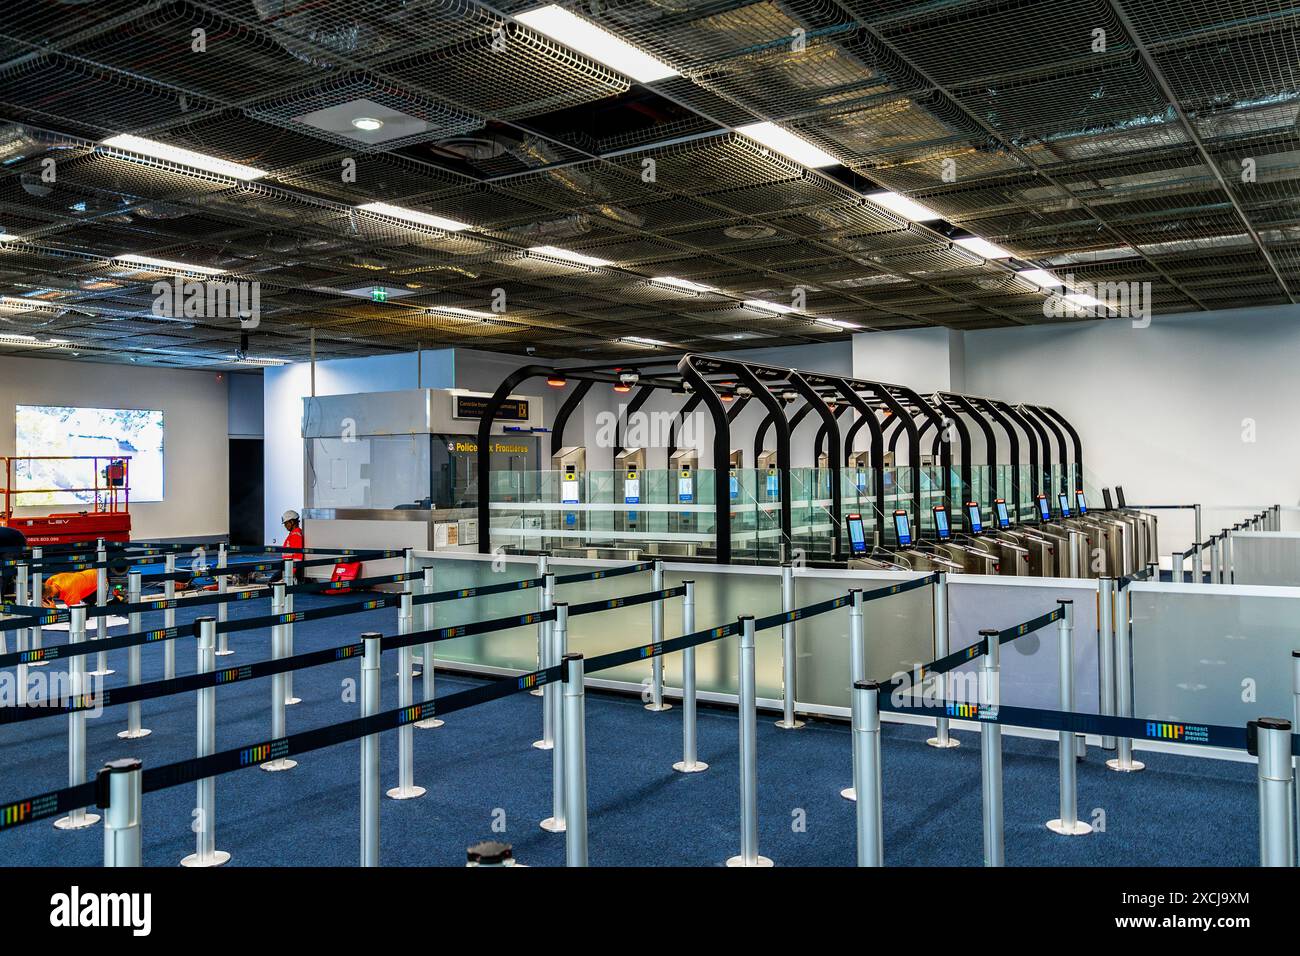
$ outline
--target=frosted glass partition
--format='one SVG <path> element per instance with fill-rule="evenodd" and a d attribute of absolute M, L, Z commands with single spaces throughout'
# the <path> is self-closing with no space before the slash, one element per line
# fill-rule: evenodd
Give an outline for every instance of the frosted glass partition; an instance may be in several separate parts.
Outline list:
<path fill-rule="evenodd" d="M 949 648 L 954 651 L 977 643 L 980 630 L 990 628 L 1005 629 L 1056 609 L 1058 599 L 1074 600 L 1074 665 L 1075 709 L 1081 712 L 1096 713 L 1099 709 L 1099 684 L 1097 642 L 1097 582 L 1072 579 L 1017 578 L 977 575 L 949 575 Z M 1001 701 L 1008 706 L 1059 709 L 1059 665 L 1057 625 L 1052 625 L 1001 647 Z M 969 671 L 978 667 L 978 663 L 965 664 L 960 670 Z"/>
<path fill-rule="evenodd" d="M 765 617 L 781 610 L 780 568 L 734 567 L 722 571 L 715 566 L 665 562 L 665 587 L 674 587 L 688 579 L 695 581 L 697 629 L 734 622 L 742 613 Z M 868 674 L 884 678 L 933 658 L 932 596 L 926 588 L 865 604 L 864 611 Z M 801 706 L 848 707 L 848 610 L 842 609 L 797 623 L 799 677 L 796 697 Z M 592 657 L 650 641 L 650 605 L 639 605 L 570 618 L 569 649 Z M 536 626 L 528 626 L 441 643 L 438 658 L 464 664 L 517 670 L 532 669 L 536 662 Z M 438 590 L 500 583 L 536 576 L 536 559 L 519 556 L 492 557 L 463 553 L 423 558 L 423 565 L 436 567 Z M 903 572 L 796 570 L 795 605 L 803 606 L 845 594 L 853 586 L 867 590 L 917 576 Z M 536 589 L 462 600 L 438 606 L 438 627 L 523 613 L 537 608 Z M 700 646 L 695 657 L 699 692 L 732 695 L 737 692 L 736 638 L 730 638 Z M 639 593 L 650 590 L 650 572 L 557 587 L 557 599 L 577 603 Z M 781 630 L 773 628 L 758 633 L 756 643 L 757 692 L 760 698 L 776 699 L 782 697 Z M 593 675 L 596 679 L 639 684 L 650 676 L 649 660 L 606 670 Z M 549 566 L 560 575 L 588 568 L 623 566 L 623 562 L 554 558 Z M 682 635 L 682 600 L 672 599 L 665 606 L 665 637 Z M 680 687 L 681 654 L 665 657 L 665 684 Z"/>
<path fill-rule="evenodd" d="M 931 588 L 921 588 L 864 603 L 865 670 L 870 679 L 883 680 L 933 660 L 933 597 Z M 801 706 L 848 708 L 850 703 L 850 665 L 848 635 L 848 608 L 827 613 L 797 624 L 797 677 L 796 700 Z M 839 571 L 807 569 L 796 572 L 796 605 L 803 606 L 835 598 L 855 587 L 868 591 L 918 577 L 915 573 L 876 571 Z M 779 638 L 779 628 L 772 631 Z"/>
<path fill-rule="evenodd" d="M 1137 582 L 1130 585 L 1135 713 L 1137 717 L 1239 726 L 1265 715 L 1292 718 L 1291 652 L 1300 648 L 1300 588 L 1254 587 Z"/>
<path fill-rule="evenodd" d="M 1239 585 L 1266 585 L 1288 587 L 1300 586 L 1300 533 L 1282 532 L 1233 532 L 1232 539 L 1233 582 Z"/>

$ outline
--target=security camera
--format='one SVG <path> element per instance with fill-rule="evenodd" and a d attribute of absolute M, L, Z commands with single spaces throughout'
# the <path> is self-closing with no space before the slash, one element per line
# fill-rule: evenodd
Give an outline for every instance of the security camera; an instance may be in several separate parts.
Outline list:
<path fill-rule="evenodd" d="M 536 349 L 535 346 L 529 345 L 525 347 L 526 355 L 532 355 L 536 353 Z"/>

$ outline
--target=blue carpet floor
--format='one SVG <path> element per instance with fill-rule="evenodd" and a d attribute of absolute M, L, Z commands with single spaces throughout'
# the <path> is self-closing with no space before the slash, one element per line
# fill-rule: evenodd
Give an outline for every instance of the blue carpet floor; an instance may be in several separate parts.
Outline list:
<path fill-rule="evenodd" d="M 1256 865 L 1257 812 L 1253 765 L 1145 753 L 1148 771 L 1131 776 L 1108 772 L 1095 748 L 1079 768 L 1079 815 L 1104 822 L 1104 831 L 1077 838 L 1058 837 L 1042 825 L 1056 814 L 1056 744 L 1004 736 L 1006 856 L 1009 865 L 1119 866 Z M 698 751 L 710 770 L 685 776 L 670 769 L 680 757 L 680 708 L 652 715 L 635 699 L 592 692 L 587 697 L 591 865 L 720 865 L 739 848 L 735 712 L 701 707 Z M 538 821 L 550 815 L 550 754 L 529 746 L 540 734 L 540 698 L 518 694 L 448 716 L 443 729 L 415 731 L 415 779 L 429 792 L 418 800 L 382 800 L 381 859 L 386 866 L 463 865 L 465 846 L 488 837 L 511 842 L 521 863 L 562 865 L 564 837 L 539 830 Z M 356 865 L 358 854 L 358 742 L 300 755 L 297 769 L 279 774 L 247 769 L 217 779 L 217 846 L 232 853 L 231 865 Z M 848 728 L 838 722 L 812 721 L 801 731 L 779 731 L 770 714 L 759 714 L 760 851 L 781 866 L 850 866 L 854 860 L 854 805 L 838 796 L 851 774 Z M 978 866 L 981 862 L 980 778 L 978 735 L 961 732 L 962 748 L 940 752 L 924 745 L 927 729 L 887 723 L 883 732 L 885 859 L 890 866 Z M 116 757 L 139 756 L 148 767 L 194 756 L 193 696 L 183 695 L 143 703 L 143 722 L 153 735 L 133 742 L 116 739 L 127 717 L 119 706 L 88 722 L 89 771 Z M 0 727 L 0 801 L 66 786 L 66 717 Z M 0 864 L 12 866 L 100 865 L 102 828 L 64 833 L 41 821 L 0 834 Z M 295 690 L 304 702 L 287 710 L 290 732 L 354 718 L 359 706 L 343 699 L 360 672 L 356 659 L 295 673 Z M 145 865 L 172 866 L 192 850 L 193 784 L 146 795 L 143 816 Z M 268 679 L 218 689 L 219 750 L 270 737 Z M 365 629 L 395 630 L 395 610 L 297 625 L 296 651 L 352 642 Z M 221 667 L 269 657 L 269 631 L 231 634 L 235 655 L 218 659 Z M 382 737 L 382 786 L 397 784 L 397 734 Z M 383 660 L 383 707 L 396 707 L 396 652 Z M 111 653 L 109 687 L 125 683 L 126 650 Z M 178 674 L 194 670 L 194 640 L 178 640 Z M 162 649 L 145 648 L 145 681 L 161 677 Z M 478 684 L 472 678 L 439 675 L 440 695 Z M 261 601 L 230 605 L 231 618 L 267 613 Z M 298 609 L 358 598 L 298 598 Z"/>

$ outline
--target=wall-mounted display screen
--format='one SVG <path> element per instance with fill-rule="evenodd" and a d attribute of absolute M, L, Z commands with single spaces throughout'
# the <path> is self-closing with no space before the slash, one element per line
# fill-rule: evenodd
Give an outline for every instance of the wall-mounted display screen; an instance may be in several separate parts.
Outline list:
<path fill-rule="evenodd" d="M 93 487 L 96 483 L 94 460 L 66 460 L 66 456 L 101 456 L 98 466 L 102 471 L 111 456 L 129 457 L 130 500 L 137 503 L 164 500 L 164 423 L 162 410 L 93 408 L 62 406 L 16 405 L 16 456 L 65 456 L 65 460 L 15 462 L 13 484 L 18 488 L 72 489 Z M 53 491 L 22 495 L 18 504 L 25 506 L 88 504 L 93 501 L 94 491 Z M 102 488 L 106 482 L 100 476 L 99 484 Z"/>

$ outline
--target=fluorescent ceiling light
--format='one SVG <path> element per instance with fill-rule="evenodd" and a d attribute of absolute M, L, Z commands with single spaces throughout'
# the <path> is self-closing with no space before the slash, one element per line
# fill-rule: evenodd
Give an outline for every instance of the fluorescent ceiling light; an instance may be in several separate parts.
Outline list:
<path fill-rule="evenodd" d="M 655 347 L 667 346 L 668 343 L 660 340 L 638 336 L 625 336 L 620 340 L 625 342 Z"/>
<path fill-rule="evenodd" d="M 433 306 L 425 310 L 429 313 L 446 313 L 477 318 L 486 319 L 499 318 L 495 313 L 479 311 L 457 307 L 441 306 Z"/>
<path fill-rule="evenodd" d="M 978 236 L 972 236 L 954 239 L 956 244 L 985 259 L 991 260 L 1011 258 L 1012 253 L 1001 247 Z"/>
<path fill-rule="evenodd" d="M 456 232 L 471 228 L 468 224 L 450 219 L 380 202 L 371 202 L 356 207 L 361 210 L 402 220 L 449 232 Z"/>
<path fill-rule="evenodd" d="M 913 222 L 926 222 L 938 220 L 942 218 L 940 214 L 895 192 L 883 191 L 864 195 L 866 199 L 891 211 Z"/>
<path fill-rule="evenodd" d="M 781 154 L 794 161 L 811 168 L 819 168 L 839 164 L 839 160 L 812 143 L 771 122 L 759 122 L 735 128 L 738 132 Z"/>
<path fill-rule="evenodd" d="M 647 83 L 678 75 L 678 71 L 660 60 L 590 21 L 554 4 L 515 15 L 516 20 L 570 48 L 591 58 L 641 83 Z"/>
<path fill-rule="evenodd" d="M 6 333 L 0 333 L 0 339 L 8 341 L 35 342 L 38 341 L 34 336 Z"/>
<path fill-rule="evenodd" d="M 20 237 L 8 233 L 0 229 L 0 241 L 17 241 Z"/>
<path fill-rule="evenodd" d="M 1104 305 L 1101 301 L 1093 296 L 1081 293 L 1070 293 L 1065 296 L 1066 300 L 1078 306 L 1090 308 L 1093 308 Z"/>
<path fill-rule="evenodd" d="M 234 355 L 228 355 L 223 358 L 236 364 L 255 366 L 281 366 L 289 364 L 287 360 L 268 358 L 262 358 L 248 357 L 240 358 Z"/>
<path fill-rule="evenodd" d="M 819 324 L 842 329 L 860 329 L 861 325 L 845 321 L 829 318 L 823 318 L 819 317 L 814 320 Z"/>
<path fill-rule="evenodd" d="M 1064 283 L 1059 279 L 1046 270 L 1040 269 L 1028 269 L 1017 272 L 1017 276 L 1042 288 L 1062 287 Z"/>
<path fill-rule="evenodd" d="M 383 127 L 384 123 L 382 120 L 370 117 L 358 117 L 351 120 L 351 125 L 358 129 L 365 131 L 376 131 Z"/>
<path fill-rule="evenodd" d="M 611 261 L 594 257 L 552 246 L 536 246 L 528 248 L 528 252 L 534 254 L 594 267 L 600 267 L 612 265 Z"/>
<path fill-rule="evenodd" d="M 266 171 L 242 164 L 224 160 L 186 149 L 128 134 L 120 134 L 104 140 L 102 145 L 137 153 L 158 159 L 192 167 L 223 176 L 246 181 L 259 179 L 267 175 Z"/>
<path fill-rule="evenodd" d="M 799 310 L 789 306 L 756 299 L 744 300 L 742 304 L 746 307 L 779 314 L 797 313 Z"/>
<path fill-rule="evenodd" d="M 143 266 L 152 267 L 152 271 L 169 271 L 210 275 L 221 274 L 224 270 L 217 268 L 202 266 L 132 254 L 124 254 L 114 257 L 114 261 L 129 263 Z"/>
<path fill-rule="evenodd" d="M 714 292 L 718 291 L 713 287 L 707 286 L 684 279 L 672 277 L 655 277 L 650 280 L 653 284 L 662 285 L 698 293 Z"/>

